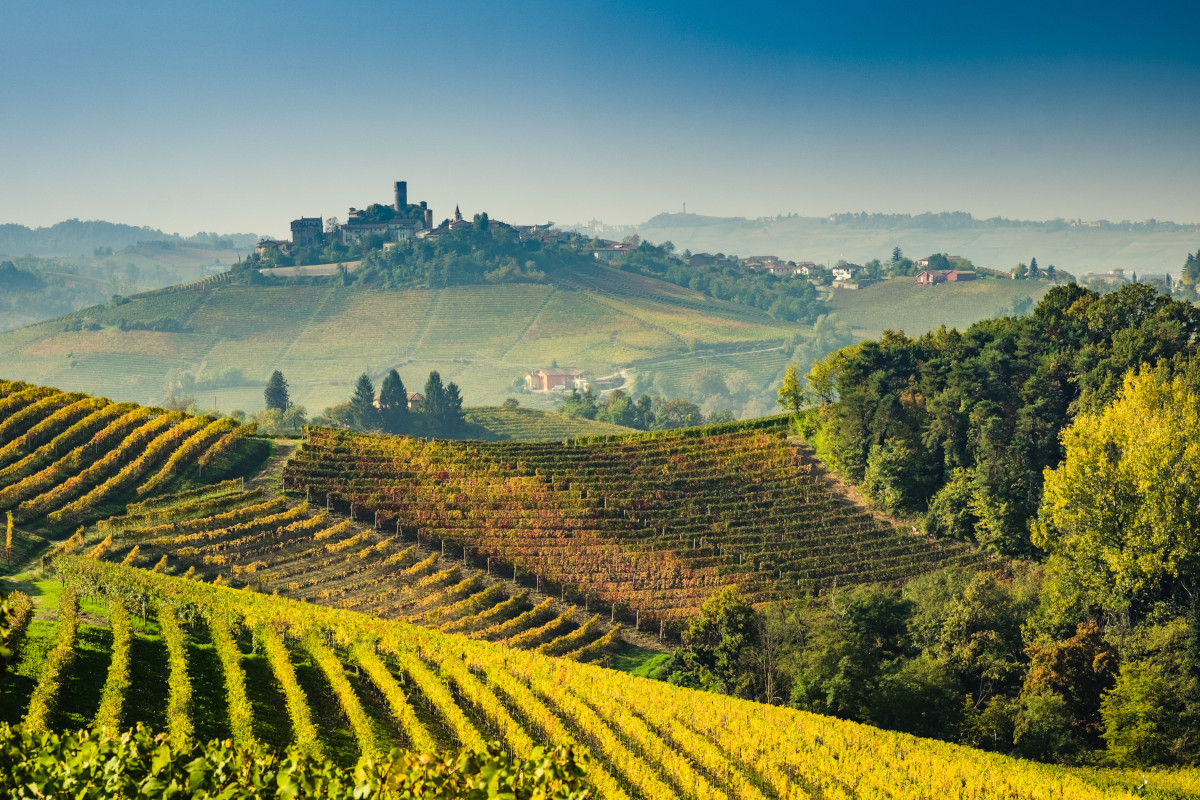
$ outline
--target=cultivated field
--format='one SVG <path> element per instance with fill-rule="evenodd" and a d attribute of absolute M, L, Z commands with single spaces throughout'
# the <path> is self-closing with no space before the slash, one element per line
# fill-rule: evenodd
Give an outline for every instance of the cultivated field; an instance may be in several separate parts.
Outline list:
<path fill-rule="evenodd" d="M 398 291 L 322 286 L 264 287 L 206 284 L 132 299 L 127 303 L 84 310 L 65 317 L 0 335 L 0 374 L 143 403 L 162 402 L 169 377 L 186 371 L 200 380 L 236 369 L 243 375 L 193 392 L 201 406 L 253 412 L 263 407 L 262 388 L 272 371 L 279 368 L 289 381 L 292 400 L 314 413 L 350 398 L 357 375 L 366 372 L 378 382 L 388 369 L 397 368 L 411 391 L 419 391 L 431 369 L 459 385 L 468 405 L 499 404 L 526 372 L 556 362 L 607 375 L 620 366 L 669 356 L 682 376 L 711 362 L 707 349 L 719 347 L 729 363 L 737 363 L 737 350 L 757 351 L 765 340 L 775 346 L 804 331 L 755 311 L 711 300 L 699 294 L 596 265 L 591 287 L 573 280 L 562 285 L 520 284 Z M 781 361 L 770 369 L 745 370 L 745 381 L 765 380 L 755 388 L 771 400 L 769 382 L 782 367 Z M 166 319 L 178 323 L 178 331 L 122 330 L 118 326 Z M 619 295 L 610 290 L 629 282 Z"/>
<path fill-rule="evenodd" d="M 417 533 L 424 538 L 452 542 L 456 551 L 500 562 L 537 576 L 543 585 L 581 605 L 602 603 L 615 617 L 660 631 L 693 616 L 705 598 L 724 585 L 736 583 L 755 601 L 768 601 L 866 581 L 894 581 L 981 557 L 967 545 L 930 542 L 908 530 L 898 530 L 837 497 L 788 439 L 788 419 L 774 418 L 749 423 L 622 436 L 543 442 L 455 442 L 372 436 L 318 428 L 284 472 L 284 488 L 310 499 Z"/>
<path fill-rule="evenodd" d="M 88 725 L 149 723 L 181 744 L 220 736 L 241 746 L 293 744 L 305 753 L 347 765 L 396 745 L 427 751 L 454 747 L 480 748 L 493 737 L 522 759 L 542 744 L 571 744 L 587 758 L 589 781 L 603 798 L 781 798 L 1013 798 L 1069 800 L 1135 797 L 1117 781 L 1105 789 L 1063 770 L 796 711 L 681 688 L 604 669 L 243 590 L 235 590 L 76 557 L 64 557 L 56 565 L 66 584 L 54 613 L 30 623 L 31 607 L 18 604 L 22 619 L 10 642 L 19 650 L 12 679 L 4 684 L 0 716 L 36 731 Z"/>

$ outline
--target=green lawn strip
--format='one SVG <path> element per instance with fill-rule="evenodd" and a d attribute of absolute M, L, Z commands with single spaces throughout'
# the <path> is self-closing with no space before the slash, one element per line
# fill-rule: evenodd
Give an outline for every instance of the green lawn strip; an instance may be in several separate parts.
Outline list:
<path fill-rule="evenodd" d="M 654 678 L 662 664 L 669 658 L 669 654 L 641 649 L 625 643 L 611 656 L 607 666 L 619 671 L 629 673 L 636 676 Z"/>
<path fill-rule="evenodd" d="M 407 741 L 398 721 L 393 718 L 386 701 L 364 672 L 359 670 L 358 674 L 348 672 L 347 677 L 371 723 L 373 732 L 382 751 L 386 752 L 395 747 L 406 747 Z"/>
<path fill-rule="evenodd" d="M 277 683 L 268 661 L 261 651 L 257 653 L 252 652 L 251 642 L 248 636 L 242 636 L 238 641 L 242 654 L 242 665 L 245 675 L 247 698 L 253 710 L 253 732 L 256 739 L 272 749 L 282 750 L 292 743 L 292 731 L 285 698 Z"/>
<path fill-rule="evenodd" d="M 130 647 L 130 691 L 125 700 L 122 715 L 122 728 L 132 727 L 137 721 L 142 721 L 151 729 L 161 731 L 166 729 L 166 712 L 168 701 L 168 679 L 169 671 L 166 646 L 156 633 L 148 634 L 135 613 L 134 618 L 134 633 Z"/>
<path fill-rule="evenodd" d="M 320 668 L 299 645 L 291 645 L 289 649 L 293 666 L 296 672 L 297 681 L 307 698 L 311 715 L 327 758 L 344 767 L 352 766 L 360 756 L 357 740 L 349 724 L 342 712 L 338 698 Z"/>
<path fill-rule="evenodd" d="M 397 664 L 395 659 L 381 651 L 380 656 L 404 692 L 417 718 L 436 742 L 439 749 L 455 751 L 461 747 L 451 727 L 430 699 L 420 692 L 415 681 Z"/>
<path fill-rule="evenodd" d="M 100 705 L 103 684 L 103 676 L 107 676 L 112 654 L 112 634 L 110 628 L 91 625 L 80 625 L 76 636 L 74 657 L 64 672 L 49 720 L 49 729 L 54 730 L 73 730 L 90 726 Z"/>
<path fill-rule="evenodd" d="M 225 683 L 220 659 L 211 641 L 208 628 L 201 619 L 186 627 L 189 637 L 187 656 L 189 677 L 193 688 L 193 701 L 192 716 L 195 740 L 205 742 L 215 738 L 224 740 L 232 735 L 225 696 Z"/>
<path fill-rule="evenodd" d="M 0 681 L 0 721 L 15 725 L 19 724 L 23 718 L 37 682 L 40 669 L 46 655 L 54 645 L 56 626 L 53 622 L 35 619 L 30 624 L 17 650 L 15 659 Z"/>

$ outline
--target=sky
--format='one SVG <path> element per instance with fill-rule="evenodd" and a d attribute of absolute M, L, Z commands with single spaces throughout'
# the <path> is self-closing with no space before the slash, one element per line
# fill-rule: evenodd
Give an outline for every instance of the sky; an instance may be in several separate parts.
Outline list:
<path fill-rule="evenodd" d="M 407 2 L 396 0 L 211 2 L 43 0 L 6 7 L 0 42 L 0 222 L 42 227 L 69 218 L 110 220 L 188 235 L 200 231 L 287 236 L 289 220 L 301 216 L 345 217 L 348 207 L 391 202 L 393 181 L 408 180 L 410 201 L 427 200 L 439 221 L 455 208 L 517 223 L 639 223 L 663 211 L 753 217 L 792 213 L 968 211 L 978 217 L 1200 221 L 1200 4 L 1154 0 L 1113 6 L 1100 2 L 685 2 Z"/>

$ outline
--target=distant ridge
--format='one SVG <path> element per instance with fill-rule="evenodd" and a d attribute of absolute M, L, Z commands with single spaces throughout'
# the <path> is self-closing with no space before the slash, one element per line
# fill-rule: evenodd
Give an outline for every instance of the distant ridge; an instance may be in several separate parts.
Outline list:
<path fill-rule="evenodd" d="M 190 237 L 183 237 L 146 226 L 140 227 L 98 220 L 70 219 L 47 227 L 31 228 L 15 223 L 0 224 L 0 254 L 11 256 L 29 255 L 46 256 L 68 256 L 90 253 L 98 248 L 123 249 L 141 242 L 154 241 L 172 245 L 199 247 L 220 247 L 224 249 L 249 249 L 259 240 L 255 234 L 242 233 L 223 235 L 202 232 Z"/>

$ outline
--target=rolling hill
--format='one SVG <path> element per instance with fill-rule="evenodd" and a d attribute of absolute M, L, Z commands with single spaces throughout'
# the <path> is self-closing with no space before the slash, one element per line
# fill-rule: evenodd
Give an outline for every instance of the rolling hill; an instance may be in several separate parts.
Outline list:
<path fill-rule="evenodd" d="M 677 631 L 720 586 L 736 584 L 757 603 L 863 582 L 900 580 L 953 563 L 969 563 L 982 558 L 972 547 L 948 542 L 934 543 L 877 519 L 833 493 L 805 451 L 788 439 L 789 419 L 778 417 L 744 423 L 641 434 L 545 442 L 457 442 L 374 436 L 314 428 L 307 443 L 284 469 L 284 488 L 321 503 L 433 541 L 450 542 L 456 555 L 535 577 L 538 584 L 586 608 L 589 603 L 611 610 L 611 617 L 660 631 Z"/>
<path fill-rule="evenodd" d="M 426 752 L 461 747 L 479 750 L 492 738 L 518 758 L 528 758 L 538 745 L 571 745 L 585 758 L 587 780 L 602 798 L 748 798 L 980 798 L 1001 796 L 1037 800 L 1084 800 L 1133 797 L 1162 786 L 1177 787 L 1171 797 L 1194 797 L 1194 776 L 1149 773 L 1135 795 L 1135 780 L 1064 770 L 788 709 L 711 694 L 357 614 L 68 556 L 55 564 L 66 586 L 56 604 L 31 621 L 31 606 L 20 603 L 14 674 L 0 689 L 2 722 L 20 721 L 34 732 L 84 726 L 147 724 L 169 733 L 175 748 L 214 738 L 230 738 L 237 748 L 291 745 L 303 754 L 345 766 L 398 745 Z"/>
<path fill-rule="evenodd" d="M 918 216 L 842 215 L 821 218 L 792 216 L 763 219 L 723 218 L 671 213 L 661 214 L 636 227 L 636 233 L 653 242 L 672 241 L 680 251 L 774 255 L 799 261 L 806 260 L 832 265 L 839 259 L 861 264 L 875 257 L 885 262 L 897 245 L 914 260 L 937 252 L 963 255 L 979 266 L 1006 271 L 1032 257 L 1078 276 L 1120 268 L 1140 273 L 1178 274 L 1188 253 L 1195 249 L 1200 236 L 1195 225 L 1116 224 L 1072 225 L 1060 220 L 1045 223 L 977 220 L 963 214 L 939 214 Z"/>
<path fill-rule="evenodd" d="M 757 311 L 654 280 L 625 274 L 597 264 L 585 274 L 573 274 L 554 284 L 514 284 L 400 291 L 322 285 L 248 286 L 213 281 L 137 296 L 122 303 L 93 308 L 0 335 L 0 374 L 145 403 L 161 402 L 171 380 L 186 372 L 196 380 L 196 399 L 202 406 L 253 411 L 262 408 L 262 387 L 273 369 L 280 369 L 290 382 L 292 400 L 313 412 L 348 399 L 360 372 L 379 378 L 393 366 L 416 392 L 431 369 L 459 385 L 469 405 L 499 404 L 529 370 L 559 362 L 607 376 L 619 366 L 668 357 L 679 362 L 681 376 L 710 363 L 717 353 L 727 368 L 725 382 L 770 396 L 769 387 L 782 371 L 790 354 L 784 343 L 804 332 Z M 741 364 L 737 353 L 754 350 L 755 357 Z"/>

